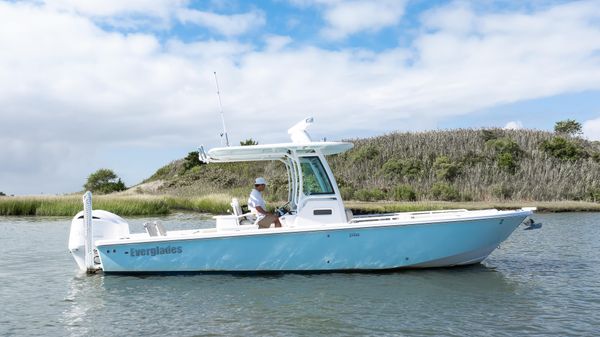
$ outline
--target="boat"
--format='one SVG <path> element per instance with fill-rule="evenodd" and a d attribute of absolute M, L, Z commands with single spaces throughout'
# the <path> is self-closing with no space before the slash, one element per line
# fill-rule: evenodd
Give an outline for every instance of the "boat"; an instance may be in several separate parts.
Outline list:
<path fill-rule="evenodd" d="M 488 209 L 471 211 L 463 209 L 391 213 L 372 215 L 354 215 L 345 207 L 333 173 L 325 157 L 342 153 L 354 147 L 351 142 L 313 141 L 307 130 L 314 120 L 308 117 L 288 130 L 292 142 L 275 144 L 243 146 L 229 146 L 199 151 L 200 159 L 208 164 L 250 161 L 281 161 L 286 168 L 288 179 L 288 202 L 277 209 L 283 227 L 260 229 L 251 213 L 243 213 L 237 199 L 233 199 L 231 214 L 214 216 L 215 227 L 184 230 L 169 230 L 159 222 L 144 223 L 145 232 L 131 233 L 127 222 L 118 215 L 105 211 L 92 209 L 92 195 L 88 191 L 84 196 L 84 209 L 73 218 L 70 232 L 69 249 L 79 267 L 88 272 L 123 273 L 236 272 L 317 272 L 340 271 L 374 271 L 415 268 L 451 267 L 480 263 L 504 241 L 535 211 L 534 207 L 511 210 Z"/>

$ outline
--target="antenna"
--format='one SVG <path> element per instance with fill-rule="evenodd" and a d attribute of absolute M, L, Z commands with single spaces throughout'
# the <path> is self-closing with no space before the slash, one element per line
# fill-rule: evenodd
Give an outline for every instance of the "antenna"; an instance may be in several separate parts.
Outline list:
<path fill-rule="evenodd" d="M 225 137 L 226 146 L 229 147 L 229 142 L 228 135 L 225 122 L 223 109 L 220 95 L 220 91 L 216 72 L 215 70 L 214 74 L 217 91 L 217 93 L 219 104 L 220 111 L 222 122 L 223 130 L 223 134 L 222 132 L 221 137 Z"/>

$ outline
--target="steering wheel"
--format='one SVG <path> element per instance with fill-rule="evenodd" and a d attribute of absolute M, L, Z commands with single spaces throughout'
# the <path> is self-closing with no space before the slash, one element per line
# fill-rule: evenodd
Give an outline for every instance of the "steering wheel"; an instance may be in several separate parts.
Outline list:
<path fill-rule="evenodd" d="M 290 202 L 288 200 L 288 202 L 276 208 L 275 212 L 279 217 L 284 216 L 284 215 L 289 213 L 290 211 L 289 206 Z"/>

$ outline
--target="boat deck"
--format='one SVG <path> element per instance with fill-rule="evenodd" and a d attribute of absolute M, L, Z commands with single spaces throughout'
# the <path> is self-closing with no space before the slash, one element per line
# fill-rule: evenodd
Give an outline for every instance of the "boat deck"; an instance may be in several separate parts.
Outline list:
<path fill-rule="evenodd" d="M 102 245 L 180 240 L 204 238 L 238 236 L 310 231 L 335 230 L 370 227 L 391 226 L 419 225 L 442 222 L 467 220 L 501 216 L 518 216 L 524 213 L 530 214 L 535 208 L 523 208 L 519 210 L 502 211 L 493 209 L 471 211 L 464 209 L 457 209 L 419 212 L 406 212 L 368 215 L 355 216 L 347 223 L 312 226 L 284 226 L 280 228 L 257 229 L 255 225 L 241 225 L 236 228 L 225 229 L 209 228 L 167 231 L 166 235 L 150 236 L 147 232 L 133 233 L 115 240 L 99 240 L 96 245 Z"/>

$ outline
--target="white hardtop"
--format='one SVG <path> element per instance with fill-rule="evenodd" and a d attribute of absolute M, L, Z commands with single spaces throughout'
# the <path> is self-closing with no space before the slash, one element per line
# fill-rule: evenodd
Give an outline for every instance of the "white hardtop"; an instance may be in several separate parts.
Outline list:
<path fill-rule="evenodd" d="M 312 140 L 307 130 L 314 120 L 311 116 L 302 120 L 290 128 L 288 132 L 292 142 L 259 145 L 239 146 L 232 146 L 216 148 L 209 150 L 207 154 L 202 146 L 200 149 L 200 159 L 205 162 L 227 162 L 250 161 L 263 161 L 282 160 L 286 157 L 313 154 L 326 156 L 345 152 L 353 147 L 353 144 L 348 142 L 336 142 L 320 141 L 316 142 Z"/>
<path fill-rule="evenodd" d="M 278 160 L 293 152 L 299 155 L 303 154 L 318 153 L 325 155 L 331 155 L 345 152 L 353 147 L 353 143 L 343 142 L 310 142 L 301 144 L 295 143 L 286 143 L 243 146 L 238 146 L 215 148 L 208 151 L 207 156 L 208 161 L 215 162 L 257 161 L 272 160 Z"/>

